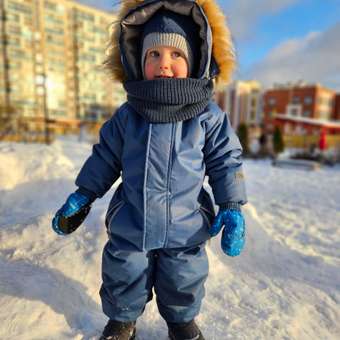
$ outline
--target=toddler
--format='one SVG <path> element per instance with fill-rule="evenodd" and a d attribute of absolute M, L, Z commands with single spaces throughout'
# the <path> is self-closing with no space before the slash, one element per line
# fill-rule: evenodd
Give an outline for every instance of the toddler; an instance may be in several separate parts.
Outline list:
<path fill-rule="evenodd" d="M 167 324 L 170 340 L 205 339 L 194 319 L 199 313 L 204 291 L 204 283 L 208 274 L 208 262 L 205 249 L 206 241 L 224 228 L 221 239 L 222 251 L 231 256 L 239 255 L 244 245 L 245 222 L 240 207 L 246 203 L 246 197 L 241 158 L 242 148 L 226 114 L 212 100 L 214 81 L 228 81 L 234 62 L 229 32 L 222 14 L 214 1 L 170 0 L 135 1 L 124 1 L 112 38 L 111 49 L 106 63 L 115 78 L 121 80 L 127 93 L 127 100 L 101 128 L 99 144 L 94 145 L 92 154 L 86 161 L 76 179 L 78 190 L 69 196 L 66 202 L 56 214 L 52 223 L 53 228 L 59 235 L 66 235 L 77 229 L 89 212 L 93 201 L 103 196 L 121 175 L 122 179 L 110 202 L 105 221 L 108 239 L 103 251 L 101 298 L 103 311 L 109 318 L 100 339 L 130 340 L 135 338 L 137 318 L 143 313 L 146 303 L 151 300 L 154 290 L 159 311 Z M 216 217 L 212 197 L 202 186 L 206 174 L 213 192 L 214 202 L 220 207 Z"/>

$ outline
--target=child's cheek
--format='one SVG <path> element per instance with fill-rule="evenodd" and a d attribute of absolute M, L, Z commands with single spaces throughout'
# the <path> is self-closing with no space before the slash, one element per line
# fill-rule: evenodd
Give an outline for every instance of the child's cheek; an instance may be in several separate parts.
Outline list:
<path fill-rule="evenodd" d="M 147 80 L 151 80 L 154 79 L 155 75 L 155 70 L 154 66 L 150 63 L 146 62 L 144 71 L 145 77 Z"/>
<path fill-rule="evenodd" d="M 186 63 L 185 61 L 183 62 L 177 63 L 177 64 L 173 66 L 173 73 L 175 78 L 187 78 L 188 76 L 188 68 Z"/>

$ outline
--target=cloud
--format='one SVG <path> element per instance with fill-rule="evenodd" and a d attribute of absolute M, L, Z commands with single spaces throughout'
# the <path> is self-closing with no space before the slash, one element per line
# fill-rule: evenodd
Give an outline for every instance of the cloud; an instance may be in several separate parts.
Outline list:
<path fill-rule="evenodd" d="M 299 39 L 291 39 L 283 42 L 270 51 L 268 55 L 260 62 L 253 65 L 250 71 L 244 76 L 257 79 L 262 82 L 265 86 L 270 86 L 275 82 L 279 82 L 296 81 L 301 79 L 308 82 L 318 82 L 335 89 L 340 90 L 340 42 L 339 38 L 340 34 L 340 21 L 324 32 L 311 32 L 304 37 Z"/>
<path fill-rule="evenodd" d="M 260 18 L 269 15 L 277 13 L 301 1 L 302 0 L 282 0 L 278 1 L 268 0 L 256 0 L 258 1 L 250 0 L 230 0 L 225 5 L 223 0 L 219 0 L 223 7 L 232 31 L 234 38 L 239 41 L 244 40 L 248 40 L 253 34 L 254 30 Z"/>

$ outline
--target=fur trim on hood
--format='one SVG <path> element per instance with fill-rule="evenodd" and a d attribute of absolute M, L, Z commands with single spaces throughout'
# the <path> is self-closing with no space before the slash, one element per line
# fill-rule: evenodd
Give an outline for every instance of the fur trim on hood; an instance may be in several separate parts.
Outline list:
<path fill-rule="evenodd" d="M 202 9 L 209 23 L 212 33 L 212 53 L 220 71 L 215 78 L 217 87 L 222 87 L 230 83 L 232 74 L 235 67 L 235 54 L 230 32 L 224 14 L 218 5 L 215 0 L 194 0 Z M 141 5 L 148 1 L 140 0 L 121 0 L 121 7 L 117 15 L 117 20 L 112 23 L 112 31 L 106 51 L 106 58 L 103 63 L 104 67 L 108 70 L 113 79 L 122 82 L 126 80 L 126 76 L 122 65 L 119 44 L 119 39 L 121 31 L 120 23 L 132 9 Z"/>

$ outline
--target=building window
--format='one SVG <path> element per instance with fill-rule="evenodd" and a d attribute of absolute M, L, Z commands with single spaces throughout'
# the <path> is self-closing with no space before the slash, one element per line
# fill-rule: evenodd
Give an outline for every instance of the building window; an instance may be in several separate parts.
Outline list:
<path fill-rule="evenodd" d="M 61 40 L 54 39 L 57 37 L 50 34 L 47 34 L 46 37 L 46 41 L 51 44 L 59 45 L 60 46 L 64 46 L 64 42 Z"/>
<path fill-rule="evenodd" d="M 6 16 L 6 18 L 12 21 L 17 22 L 20 20 L 20 16 L 17 14 L 11 13 L 7 13 Z"/>
<path fill-rule="evenodd" d="M 56 17 L 53 15 L 49 14 L 45 14 L 46 21 L 54 24 L 58 24 L 63 25 L 63 20 L 59 19 L 61 18 Z"/>
<path fill-rule="evenodd" d="M 22 13 L 28 14 L 32 14 L 32 12 L 30 8 L 29 7 L 18 2 L 13 1 L 9 1 L 7 7 L 12 10 L 21 12 Z"/>
<path fill-rule="evenodd" d="M 10 36 L 8 40 L 4 41 L 7 45 L 12 46 L 20 47 L 21 45 L 21 43 L 20 38 L 16 38 L 12 36 Z"/>
<path fill-rule="evenodd" d="M 303 116 L 306 117 L 310 117 L 311 113 L 309 110 L 305 110 L 303 113 Z"/>
<path fill-rule="evenodd" d="M 286 108 L 286 114 L 292 116 L 301 116 L 302 114 L 302 106 L 298 104 L 288 104 Z"/>
<path fill-rule="evenodd" d="M 60 116 L 66 116 L 66 111 L 62 110 L 50 109 L 49 111 L 51 115 Z"/>
<path fill-rule="evenodd" d="M 21 28 L 18 26 L 9 26 L 8 28 L 8 32 L 11 34 L 19 34 L 20 36 L 21 32 Z"/>
<path fill-rule="evenodd" d="M 327 111 L 319 111 L 319 118 L 322 119 L 329 119 L 329 112 Z"/>
<path fill-rule="evenodd" d="M 313 102 L 313 98 L 310 96 L 306 96 L 304 99 L 304 103 L 308 105 L 312 104 Z"/>
<path fill-rule="evenodd" d="M 57 28 L 45 28 L 45 32 L 53 34 L 61 35 L 64 34 L 64 30 L 61 28 L 55 27 Z"/>
<path fill-rule="evenodd" d="M 292 100 L 293 103 L 296 104 L 300 102 L 300 98 L 298 96 L 294 96 Z"/>
<path fill-rule="evenodd" d="M 269 98 L 268 101 L 269 105 L 275 105 L 276 103 L 276 99 L 274 98 Z"/>
<path fill-rule="evenodd" d="M 9 50 L 9 54 L 8 52 L 9 57 L 25 59 L 27 56 L 23 50 L 18 50 L 13 49 Z"/>
<path fill-rule="evenodd" d="M 332 98 L 326 97 L 318 97 L 318 103 L 319 105 L 332 106 Z"/>
<path fill-rule="evenodd" d="M 44 5 L 45 8 L 50 10 L 52 11 L 56 11 L 57 9 L 57 4 L 53 3 L 49 1 L 46 1 Z"/>
<path fill-rule="evenodd" d="M 94 16 L 91 14 L 79 11 L 76 11 L 77 19 L 82 19 L 87 21 L 94 22 Z"/>
<path fill-rule="evenodd" d="M 330 109 L 333 107 L 333 100 L 334 99 L 330 98 L 328 100 L 328 105 Z"/>

